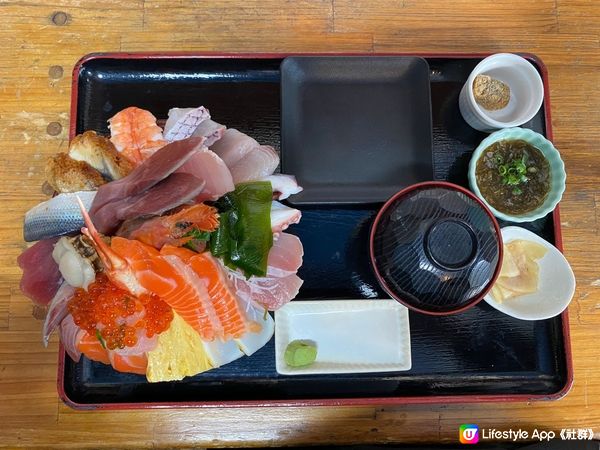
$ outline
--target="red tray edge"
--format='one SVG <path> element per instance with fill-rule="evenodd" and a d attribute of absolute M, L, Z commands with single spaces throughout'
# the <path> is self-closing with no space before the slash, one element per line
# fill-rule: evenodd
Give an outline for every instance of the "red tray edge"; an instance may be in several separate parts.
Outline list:
<path fill-rule="evenodd" d="M 182 408 L 212 408 L 217 407 L 226 408 L 273 407 L 326 406 L 330 407 L 349 406 L 367 406 L 413 404 L 483 403 L 492 402 L 521 402 L 559 400 L 568 394 L 572 387 L 574 380 L 568 311 L 566 309 L 561 315 L 567 370 L 567 379 L 563 388 L 552 394 L 531 395 L 527 394 L 429 396 L 403 397 L 391 397 L 323 399 L 228 401 L 165 403 L 151 402 L 129 403 L 98 403 L 84 404 L 75 402 L 68 397 L 64 387 L 65 352 L 62 343 L 59 344 L 59 352 L 57 385 L 59 397 L 67 406 L 77 410 L 112 410 Z M 79 73 L 86 62 L 96 59 L 142 59 L 165 58 L 236 58 L 240 59 L 255 58 L 281 58 L 294 55 L 314 55 L 363 56 L 367 55 L 390 56 L 420 56 L 424 58 L 484 58 L 493 53 L 375 53 L 370 54 L 360 53 L 311 52 L 268 53 L 177 52 L 104 52 L 85 55 L 75 64 L 72 74 L 72 82 L 69 133 L 69 141 L 75 136 L 77 110 Z M 515 52 L 530 61 L 540 69 L 544 88 L 544 106 L 546 135 L 549 140 L 553 141 L 548 74 L 547 67 L 537 55 L 525 52 Z M 555 246 L 562 252 L 563 248 L 559 206 L 553 212 Z"/>

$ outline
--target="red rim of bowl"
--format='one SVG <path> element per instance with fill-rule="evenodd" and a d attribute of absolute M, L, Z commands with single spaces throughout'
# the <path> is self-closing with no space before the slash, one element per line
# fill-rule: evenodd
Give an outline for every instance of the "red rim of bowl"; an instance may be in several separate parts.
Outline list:
<path fill-rule="evenodd" d="M 376 216 L 371 227 L 369 242 L 369 249 L 371 265 L 375 273 L 377 279 L 380 285 L 391 297 L 411 310 L 429 315 L 442 316 L 454 314 L 464 311 L 474 306 L 481 301 L 490 290 L 498 277 L 501 269 L 503 258 L 503 246 L 502 237 L 499 225 L 495 217 L 486 205 L 472 192 L 458 185 L 452 183 L 441 181 L 429 181 L 411 185 L 396 193 L 381 207 Z M 472 299 L 465 305 L 458 308 L 445 311 L 431 311 L 422 309 L 414 306 L 395 293 L 388 285 L 383 277 L 379 272 L 374 254 L 374 242 L 375 232 L 383 214 L 397 199 L 415 190 L 425 188 L 435 188 L 448 188 L 462 193 L 477 203 L 486 213 L 492 222 L 498 238 L 498 263 L 496 267 L 492 278 L 488 284 L 480 294 Z"/>

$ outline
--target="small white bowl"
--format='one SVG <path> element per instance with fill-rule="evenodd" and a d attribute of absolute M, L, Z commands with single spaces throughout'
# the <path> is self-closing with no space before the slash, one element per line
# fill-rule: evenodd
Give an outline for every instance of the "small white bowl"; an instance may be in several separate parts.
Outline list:
<path fill-rule="evenodd" d="M 459 99 L 459 105 L 462 116 L 469 125 L 477 130 L 489 132 L 498 129 L 519 126 L 531 120 L 538 112 L 542 104 L 544 96 L 544 88 L 542 80 L 536 68 L 524 58 L 515 54 L 505 53 L 498 53 L 490 56 L 481 61 L 471 73 L 467 81 L 462 88 Z M 508 85 L 510 89 L 510 101 L 506 107 L 496 111 L 489 111 L 480 106 L 475 100 L 473 92 L 473 82 L 476 76 L 482 74 L 488 75 Z"/>
<path fill-rule="evenodd" d="M 572 269 L 564 256 L 557 248 L 529 230 L 515 226 L 503 227 L 501 231 L 504 244 L 517 239 L 528 240 L 542 245 L 548 250 L 545 256 L 537 261 L 539 268 L 539 277 L 538 292 L 505 300 L 501 303 L 497 302 L 490 293 L 483 298 L 490 306 L 510 316 L 524 320 L 542 320 L 554 317 L 560 314 L 567 308 L 573 297 L 575 291 L 576 281 Z"/>

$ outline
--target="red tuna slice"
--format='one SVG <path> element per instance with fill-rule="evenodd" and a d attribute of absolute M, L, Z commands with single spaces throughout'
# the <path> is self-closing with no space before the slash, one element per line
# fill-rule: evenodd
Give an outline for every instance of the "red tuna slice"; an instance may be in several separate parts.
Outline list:
<path fill-rule="evenodd" d="M 39 241 L 27 249 L 17 258 L 17 262 L 23 273 L 20 284 L 20 288 L 24 295 L 31 299 L 35 303 L 42 306 L 47 305 L 55 295 L 59 288 L 63 280 L 58 266 L 52 257 L 52 252 L 59 237 L 51 239 L 43 240 Z"/>
<path fill-rule="evenodd" d="M 101 186 L 98 190 L 90 211 L 91 215 L 103 207 L 113 202 L 142 193 L 166 178 L 184 164 L 193 154 L 201 149 L 205 139 L 204 137 L 194 137 L 173 142 L 161 148 L 132 171 L 128 176 Z"/>

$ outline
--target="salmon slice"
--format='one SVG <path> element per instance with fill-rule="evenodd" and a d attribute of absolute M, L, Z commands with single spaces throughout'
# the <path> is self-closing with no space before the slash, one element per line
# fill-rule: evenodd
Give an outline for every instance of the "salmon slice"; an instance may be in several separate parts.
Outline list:
<path fill-rule="evenodd" d="M 261 331 L 260 325 L 254 322 L 248 322 L 243 311 L 226 275 L 215 258 L 207 252 L 199 254 L 189 250 L 172 246 L 164 246 L 160 254 L 177 256 L 185 263 L 190 265 L 193 270 L 206 284 L 209 295 L 216 313 L 223 328 L 223 339 L 239 338 L 248 330 L 255 332 Z"/>
<path fill-rule="evenodd" d="M 142 375 L 146 374 L 147 365 L 148 361 L 146 353 L 129 355 L 122 355 L 111 350 L 108 354 L 112 367 L 116 370 L 120 372 L 133 373 Z"/>
<path fill-rule="evenodd" d="M 171 307 L 206 340 L 211 340 L 222 335 L 222 327 L 208 294 L 206 284 L 198 278 L 195 272 L 178 257 L 173 255 L 162 256 L 155 248 L 141 242 L 118 237 L 113 237 L 111 244 L 112 250 L 128 262 L 137 280 L 142 287 L 158 296 Z"/>
<path fill-rule="evenodd" d="M 146 373 L 147 361 L 147 357 L 145 353 L 137 355 L 122 355 L 116 352 L 105 349 L 96 337 L 86 332 L 76 347 L 88 358 L 88 359 L 110 365 L 116 370 L 120 372 L 134 373 L 143 375 Z"/>
<path fill-rule="evenodd" d="M 82 352 L 88 359 L 106 364 L 110 364 L 110 362 L 107 349 L 104 348 L 96 336 L 91 335 L 86 332 L 81 339 L 77 345 L 78 350 Z"/>
<path fill-rule="evenodd" d="M 177 286 L 172 292 L 156 293 L 169 305 L 206 340 L 212 340 L 223 335 L 223 328 L 209 295 L 206 284 L 189 266 L 176 256 L 168 255 L 157 258 L 157 262 L 166 262 L 172 269 L 172 278 L 176 278 Z"/>

